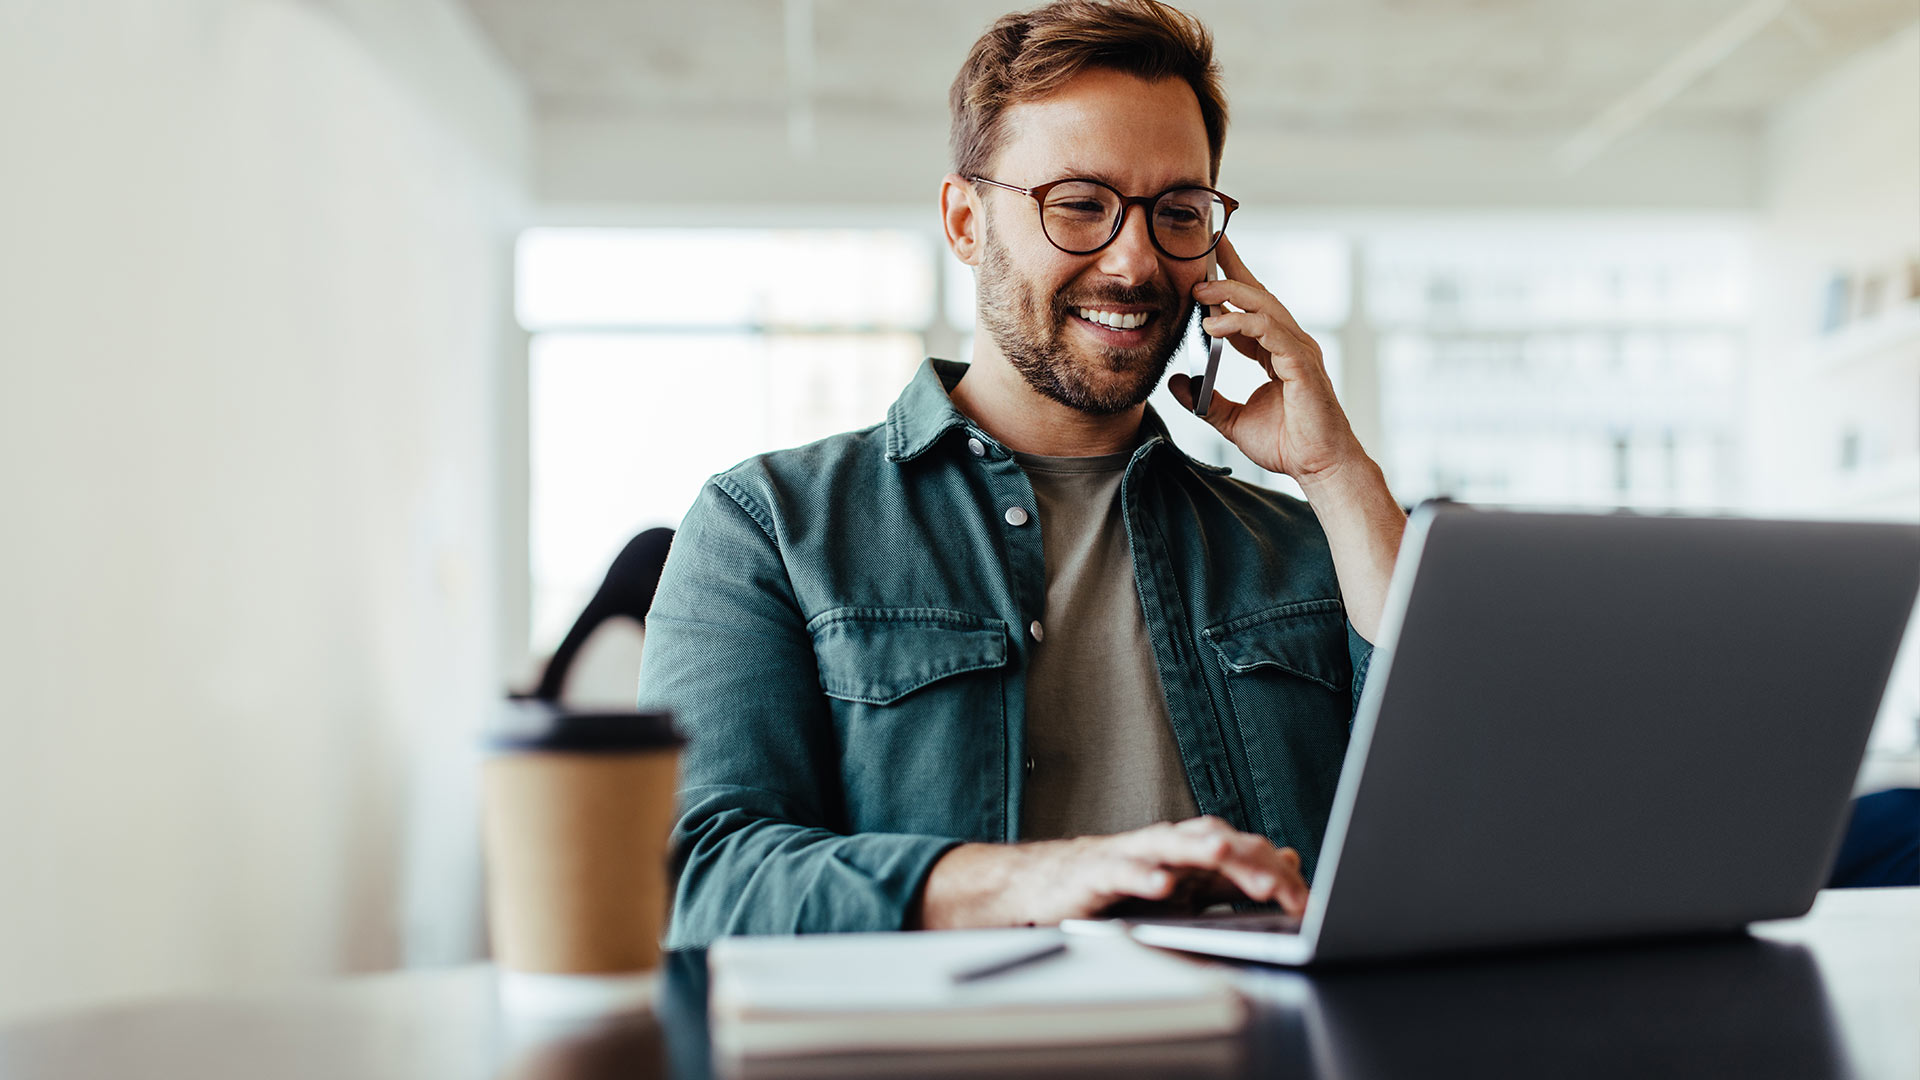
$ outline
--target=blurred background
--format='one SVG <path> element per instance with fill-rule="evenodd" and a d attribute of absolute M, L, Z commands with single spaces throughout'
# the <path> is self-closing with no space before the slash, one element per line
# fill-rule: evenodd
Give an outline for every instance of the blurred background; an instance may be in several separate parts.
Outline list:
<path fill-rule="evenodd" d="M 876 422 L 925 355 L 969 356 L 973 278 L 942 246 L 935 199 L 946 164 L 946 89 L 973 39 L 1007 4 L 968 0 L 0 0 L 0 474 L 5 475 L 0 584 L 0 1021 L 115 998 L 473 959 L 483 948 L 473 795 L 476 736 L 506 691 L 529 687 L 625 542 L 644 528 L 675 525 L 704 477 L 751 454 Z M 1354 425 L 1405 503 L 1436 495 L 1499 503 L 1920 521 L 1920 1 L 1887 0 L 1192 0 L 1215 31 L 1233 117 L 1219 186 L 1243 201 L 1232 232 L 1245 259 L 1320 341 Z M 1910 640 L 1860 785 L 1920 782 L 1920 681 Z M 598 636 L 571 679 L 575 700 L 632 704 L 639 629 Z M 1155 400 L 1189 450 L 1277 486 L 1169 400 Z M 1223 390 L 1241 396 L 1251 365 L 1223 372 Z"/>

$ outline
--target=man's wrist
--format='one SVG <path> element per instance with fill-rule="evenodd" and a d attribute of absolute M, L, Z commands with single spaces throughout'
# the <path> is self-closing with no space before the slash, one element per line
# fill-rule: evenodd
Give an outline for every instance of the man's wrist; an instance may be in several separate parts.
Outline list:
<path fill-rule="evenodd" d="M 1331 466 L 1313 473 L 1295 477 L 1310 503 L 1323 504 L 1352 503 L 1370 501 L 1387 490 L 1383 469 L 1358 446 Z"/>
<path fill-rule="evenodd" d="M 1060 867 L 1071 863 L 1081 851 L 1102 838 L 1083 837 L 1013 844 L 997 843 L 965 843 L 947 851 L 930 869 L 906 925 L 918 929 L 969 929 L 1057 923 L 1063 902 L 1071 906 L 1071 898 L 1060 895 Z"/>
<path fill-rule="evenodd" d="M 1021 858 L 1020 845 L 977 843 L 967 843 L 948 850 L 930 869 L 908 924 L 910 928 L 935 930 L 980 928 L 1009 925 L 1010 914 L 999 909 L 1006 901 L 1014 864 Z"/>
<path fill-rule="evenodd" d="M 1376 641 L 1386 596 L 1407 517 L 1393 497 L 1380 467 L 1362 453 L 1344 460 L 1338 469 L 1330 469 L 1301 484 L 1310 506 L 1325 533 L 1348 617 L 1356 632 L 1367 642 Z"/>

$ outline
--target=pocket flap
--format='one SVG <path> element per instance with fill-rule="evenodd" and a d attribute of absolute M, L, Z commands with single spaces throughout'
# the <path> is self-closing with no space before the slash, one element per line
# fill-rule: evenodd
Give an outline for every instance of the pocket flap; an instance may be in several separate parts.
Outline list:
<path fill-rule="evenodd" d="M 885 706 L 931 683 L 956 674 L 1005 665 L 1008 655 L 1006 624 L 1000 620 L 939 608 L 840 608 L 819 615 L 809 623 L 822 687 L 830 697 Z"/>
<path fill-rule="evenodd" d="M 1294 603 L 1245 616 L 1203 631 L 1203 635 L 1219 654 L 1228 671 L 1241 675 L 1263 667 L 1271 667 L 1318 683 L 1332 690 L 1343 690 L 1351 684 L 1351 661 L 1346 651 L 1345 612 L 1338 600 L 1319 600 Z"/>

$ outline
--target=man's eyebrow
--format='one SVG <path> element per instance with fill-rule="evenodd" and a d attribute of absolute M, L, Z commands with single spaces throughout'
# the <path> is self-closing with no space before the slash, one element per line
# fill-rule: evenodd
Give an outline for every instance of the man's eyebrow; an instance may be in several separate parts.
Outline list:
<path fill-rule="evenodd" d="M 1087 179 L 1098 180 L 1118 190 L 1124 190 L 1123 185 L 1110 175 L 1098 170 L 1069 166 L 1059 174 L 1061 178 Z M 1210 187 L 1210 181 L 1203 179 L 1184 178 L 1175 180 L 1151 193 L 1183 187 Z"/>

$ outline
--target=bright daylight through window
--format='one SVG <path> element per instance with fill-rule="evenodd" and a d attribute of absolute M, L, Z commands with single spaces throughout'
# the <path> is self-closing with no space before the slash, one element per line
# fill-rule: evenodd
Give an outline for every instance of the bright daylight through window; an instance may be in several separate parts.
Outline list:
<path fill-rule="evenodd" d="M 1240 253 L 1322 346 L 1337 390 L 1403 502 L 1439 495 L 1488 502 L 1710 510 L 1737 506 L 1742 496 L 1738 418 L 1748 309 L 1745 227 L 1718 220 L 1632 224 L 1574 219 L 1502 222 L 1413 219 L 1277 228 L 1250 215 L 1233 223 Z M 936 233 L 909 229 L 536 228 L 521 237 L 517 311 L 534 338 L 531 359 L 531 541 L 534 648 L 552 649 L 625 541 L 647 527 L 676 525 L 705 478 L 753 454 L 876 423 L 928 352 L 965 360 L 973 331 L 972 274 L 945 252 Z M 1236 476 L 1293 491 L 1290 481 L 1260 473 L 1202 422 L 1182 413 L 1163 388 L 1152 402 L 1190 453 L 1234 467 Z M 1230 359 L 1221 369 L 1220 392 L 1241 400 L 1262 376 L 1253 365 Z M 1190 340 L 1172 370 L 1193 370 L 1197 344 Z"/>

